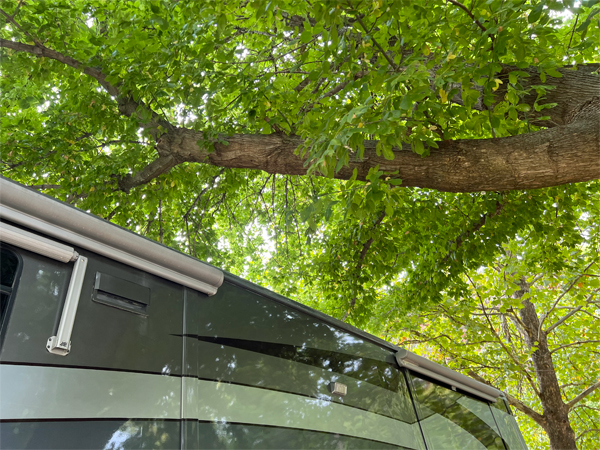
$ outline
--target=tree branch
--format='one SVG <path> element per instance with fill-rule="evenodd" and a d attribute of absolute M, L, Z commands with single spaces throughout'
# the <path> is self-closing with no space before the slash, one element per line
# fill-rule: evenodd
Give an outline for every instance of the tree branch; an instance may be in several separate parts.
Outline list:
<path fill-rule="evenodd" d="M 40 41 L 37 39 L 24 29 L 22 28 L 18 22 L 16 22 L 14 18 L 18 12 L 21 6 L 21 1 L 20 1 L 13 15 L 12 16 L 5 12 L 4 10 L 0 9 L 0 14 L 4 15 L 8 20 L 32 41 L 36 43 L 36 45 L 41 45 Z"/>
<path fill-rule="evenodd" d="M 359 255 L 358 261 L 355 268 L 355 277 L 358 278 L 362 267 L 363 261 L 374 240 L 372 236 L 365 243 Z M 341 320 L 345 321 L 354 308 L 355 304 L 356 304 L 357 296 L 354 296 L 351 301 L 349 309 L 345 313 Z M 383 211 L 378 218 L 374 223 L 372 227 L 371 232 L 373 232 L 382 221 L 386 215 L 385 211 Z"/>
<path fill-rule="evenodd" d="M 514 363 L 516 367 L 522 368 L 522 363 L 518 361 L 518 360 L 514 354 L 504 343 L 501 338 L 496 331 L 487 313 L 482 299 L 477 289 L 475 284 L 471 278 L 468 274 L 465 274 L 473 287 L 482 307 L 485 317 L 488 323 L 490 329 L 492 333 L 495 337 L 497 341 L 501 346 Z M 533 380 L 529 374 L 523 369 L 523 373 L 527 379 L 534 392 L 539 396 L 539 392 Z"/>
<path fill-rule="evenodd" d="M 530 407 L 521 401 L 513 397 L 507 393 L 503 391 L 510 405 L 513 406 L 528 416 L 532 419 L 539 425 L 544 428 L 546 424 L 546 420 L 544 416 L 540 414 Z M 467 373 L 471 377 L 482 383 L 492 386 L 493 385 L 480 376 L 475 372 L 471 370 Z"/>
<path fill-rule="evenodd" d="M 576 404 L 582 400 L 593 392 L 600 387 L 600 380 L 594 384 L 589 387 L 582 392 L 566 404 L 566 405 L 569 410 L 573 408 Z"/>
<path fill-rule="evenodd" d="M 545 320 L 551 313 L 555 308 L 561 299 L 570 291 L 580 278 L 584 276 L 585 272 L 597 261 L 594 260 L 584 268 L 582 272 L 568 287 L 556 300 L 551 307 L 547 313 L 543 315 L 542 319 L 540 322 L 538 332 L 538 340 L 540 335 L 543 324 Z"/>
<path fill-rule="evenodd" d="M 549 327 L 545 332 L 547 334 L 551 332 L 554 329 L 559 326 L 567 320 L 572 316 L 578 312 L 583 308 L 583 305 L 581 305 L 571 311 Z M 587 303 L 592 299 L 594 295 L 600 291 L 600 288 L 597 288 L 587 297 L 586 302 Z"/>
<path fill-rule="evenodd" d="M 570 347 L 578 345 L 581 345 L 591 343 L 599 343 L 600 341 L 600 340 L 588 340 L 584 341 L 578 341 L 563 345 L 560 346 L 550 351 L 551 354 L 559 350 Z"/>
<path fill-rule="evenodd" d="M 132 175 L 128 174 L 128 175 L 119 179 L 118 182 L 119 188 L 123 191 L 127 193 L 133 188 L 147 183 L 164 173 L 166 173 L 177 164 L 176 159 L 169 155 L 167 156 L 161 156 L 140 171 Z"/>
<path fill-rule="evenodd" d="M 576 441 L 580 440 L 585 434 L 590 433 L 600 433 L 600 428 L 597 428 L 593 429 L 589 429 L 582 432 L 577 436 Z"/>
<path fill-rule="evenodd" d="M 466 6 L 459 2 L 455 0 L 446 0 L 450 3 L 460 8 L 466 12 L 466 13 L 473 21 L 484 33 L 488 31 L 487 30 L 471 12 Z M 491 35 L 490 36 L 493 42 L 495 36 Z"/>
<path fill-rule="evenodd" d="M 167 129 L 173 129 L 172 125 L 167 121 L 161 118 L 149 107 L 141 102 L 136 101 L 126 93 L 122 93 L 117 87 L 106 80 L 106 75 L 96 68 L 86 66 L 79 61 L 71 57 L 44 46 L 40 42 L 33 45 L 29 45 L 0 38 L 0 48 L 7 48 L 19 52 L 29 53 L 38 57 L 44 57 L 55 60 L 80 71 L 96 80 L 109 94 L 117 99 L 120 113 L 128 117 L 138 113 L 138 107 L 142 107 L 151 113 L 152 118 L 149 123 L 141 123 L 140 126 L 144 128 L 156 128 L 160 125 Z M 156 129 L 153 134 L 156 139 Z"/>
<path fill-rule="evenodd" d="M 110 95 L 117 97 L 121 94 L 118 89 L 106 80 L 106 76 L 98 69 L 90 67 L 86 67 L 80 62 L 71 57 L 64 55 L 41 44 L 36 42 L 35 46 L 0 38 L 0 47 L 10 49 L 19 52 L 29 53 L 38 57 L 44 57 L 58 61 L 68 66 L 78 69 L 82 69 L 83 73 L 97 80 L 100 85 L 105 88 Z"/>

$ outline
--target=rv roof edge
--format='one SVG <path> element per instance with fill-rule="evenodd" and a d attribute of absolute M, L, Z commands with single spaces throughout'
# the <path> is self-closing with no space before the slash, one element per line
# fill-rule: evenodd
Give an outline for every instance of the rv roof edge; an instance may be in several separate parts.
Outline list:
<path fill-rule="evenodd" d="M 285 297 L 228 272 L 224 271 L 225 277 L 225 281 L 233 284 L 260 295 L 290 307 L 323 321 L 331 325 L 359 336 L 366 340 L 393 351 L 396 352 L 401 348 L 393 344 L 368 333 L 355 327 L 302 304 Z"/>
<path fill-rule="evenodd" d="M 0 202 L 4 207 L 0 209 L 0 219 L 8 220 L 69 243 L 75 244 L 108 257 L 126 262 L 163 278 L 182 284 L 210 295 L 214 294 L 223 281 L 224 276 L 221 270 L 115 225 L 105 220 L 70 206 L 64 203 L 29 189 L 4 177 L 0 177 Z M 120 252 L 122 257 L 129 256 L 126 261 L 115 256 L 115 252 Z M 38 219 L 32 222 L 31 218 Z"/>
<path fill-rule="evenodd" d="M 460 385 L 466 386 L 468 392 L 479 394 L 481 397 L 495 402 L 502 393 L 500 390 L 461 374 L 441 365 L 413 353 L 405 349 L 400 349 L 396 354 L 396 358 L 399 365 L 421 372 L 437 380 L 460 388 Z"/>

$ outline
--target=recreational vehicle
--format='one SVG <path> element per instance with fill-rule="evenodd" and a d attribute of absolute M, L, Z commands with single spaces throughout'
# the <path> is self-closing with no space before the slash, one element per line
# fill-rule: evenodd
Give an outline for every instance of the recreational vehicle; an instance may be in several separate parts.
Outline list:
<path fill-rule="evenodd" d="M 263 288 L 3 178 L 0 182 L 1 297 L 0 402 L 0 447 L 8 449 L 325 449 L 521 450 L 526 448 L 513 415 L 501 392 Z"/>

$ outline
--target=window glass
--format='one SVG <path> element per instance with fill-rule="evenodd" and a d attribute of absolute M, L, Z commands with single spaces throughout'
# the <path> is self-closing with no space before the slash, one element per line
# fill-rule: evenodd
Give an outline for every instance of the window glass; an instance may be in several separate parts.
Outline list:
<path fill-rule="evenodd" d="M 502 435 L 506 441 L 507 447 L 511 450 L 527 450 L 526 444 L 521 434 L 517 423 L 513 415 L 509 411 L 503 400 L 499 399 L 493 406 L 491 409 L 496 422 L 500 429 Z"/>
<path fill-rule="evenodd" d="M 4 248 L 0 248 L 0 325 L 4 317 L 17 273 L 19 261 L 16 255 L 12 252 Z"/>
<path fill-rule="evenodd" d="M 188 328 L 185 337 L 197 349 L 198 359 L 195 369 L 198 379 L 194 391 L 199 393 L 197 399 L 190 400 L 190 408 L 195 408 L 199 419 L 217 418 L 207 429 L 213 430 L 218 437 L 232 432 L 231 448 L 281 448 L 281 439 L 288 439 L 287 448 L 312 448 L 318 435 L 324 448 L 387 448 L 391 446 L 423 450 L 424 445 L 404 373 L 399 369 L 392 350 L 384 348 L 288 305 L 277 302 L 231 284 L 223 283 L 216 295 L 202 300 L 201 313 L 197 328 Z M 332 381 L 347 386 L 346 396 L 333 395 L 330 388 Z M 285 431 L 291 428 L 302 431 Z M 262 428 L 246 428 L 251 425 Z"/>
<path fill-rule="evenodd" d="M 467 450 L 505 450 L 506 447 L 497 426 L 488 403 L 482 401 L 453 390 L 425 377 L 409 374 L 411 382 L 420 423 L 429 449 L 434 450 Z"/>

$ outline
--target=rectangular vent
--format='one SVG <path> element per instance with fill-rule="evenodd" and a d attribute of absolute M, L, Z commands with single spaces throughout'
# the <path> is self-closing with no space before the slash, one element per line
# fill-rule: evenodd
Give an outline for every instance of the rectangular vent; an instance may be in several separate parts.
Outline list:
<path fill-rule="evenodd" d="M 99 303 L 126 311 L 146 317 L 148 316 L 147 308 L 150 302 L 150 288 L 125 280 L 98 272 L 97 271 L 94 289 L 92 296 L 92 300 Z"/>

